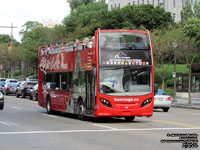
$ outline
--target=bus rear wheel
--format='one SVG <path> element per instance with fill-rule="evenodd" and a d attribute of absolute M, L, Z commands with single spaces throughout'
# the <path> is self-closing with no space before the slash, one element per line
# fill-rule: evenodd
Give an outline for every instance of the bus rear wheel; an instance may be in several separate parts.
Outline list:
<path fill-rule="evenodd" d="M 47 114 L 51 114 L 52 113 L 51 104 L 51 100 L 49 96 L 48 95 L 46 102 L 46 108 Z"/>
<path fill-rule="evenodd" d="M 84 106 L 82 101 L 79 101 L 77 105 L 77 110 L 78 118 L 81 120 L 85 120 L 84 113 Z"/>
<path fill-rule="evenodd" d="M 130 122 L 134 120 L 135 118 L 135 116 L 126 116 L 125 119 L 126 121 Z"/>

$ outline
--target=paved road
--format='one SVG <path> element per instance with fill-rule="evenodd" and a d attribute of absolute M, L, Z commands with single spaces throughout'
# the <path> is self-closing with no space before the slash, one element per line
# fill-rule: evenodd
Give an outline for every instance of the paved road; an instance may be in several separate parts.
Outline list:
<path fill-rule="evenodd" d="M 45 109 L 39 107 L 35 101 L 31 101 L 27 99 L 17 98 L 13 96 L 5 96 L 5 109 L 0 112 L 0 150 L 93 150 L 131 150 L 135 149 L 146 150 L 152 149 L 157 150 L 180 150 L 184 149 L 181 143 L 163 143 L 165 139 L 174 141 L 185 134 L 190 136 L 197 136 L 200 141 L 200 110 L 177 108 L 172 107 L 167 114 L 159 110 L 155 110 L 153 117 L 148 118 L 144 117 L 136 117 L 135 121 L 131 122 L 126 122 L 122 119 L 118 118 L 104 119 L 97 120 L 89 119 L 86 121 L 80 121 L 73 115 L 63 114 L 47 115 Z M 176 132 L 180 136 L 174 135 Z M 198 141 L 198 145 L 200 148 L 200 144 Z"/>

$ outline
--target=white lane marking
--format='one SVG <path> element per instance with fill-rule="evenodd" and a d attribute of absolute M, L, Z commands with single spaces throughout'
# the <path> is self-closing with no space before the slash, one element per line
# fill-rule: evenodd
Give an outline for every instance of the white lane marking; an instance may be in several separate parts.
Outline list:
<path fill-rule="evenodd" d="M 11 124 L 8 124 L 10 123 L 0 121 L 0 123 L 6 125 L 11 126 Z"/>
<path fill-rule="evenodd" d="M 18 124 L 14 123 L 10 123 L 10 124 L 16 126 L 20 126 Z"/>
<path fill-rule="evenodd" d="M 155 131 L 170 130 L 200 130 L 200 128 L 146 128 L 136 129 L 132 128 L 134 129 L 119 129 L 111 130 L 113 129 L 103 130 L 69 130 L 53 131 L 32 131 L 16 132 L 0 132 L 0 135 L 12 135 L 27 134 L 49 134 L 64 133 L 74 133 L 89 132 L 110 132 L 125 131 Z"/>
<path fill-rule="evenodd" d="M 171 115 L 163 114 L 154 113 L 153 115 L 163 116 L 168 117 L 172 116 Z"/>
<path fill-rule="evenodd" d="M 200 115 L 200 113 L 192 113 L 190 114 L 196 115 Z"/>
<path fill-rule="evenodd" d="M 92 124 L 92 125 L 101 127 L 110 129 L 115 130 L 117 130 L 117 128 L 115 128 L 107 126 L 96 124 Z"/>
<path fill-rule="evenodd" d="M 42 115 L 54 118 L 57 118 L 57 116 L 46 114 L 42 114 Z"/>
<path fill-rule="evenodd" d="M 14 125 L 12 126 L 19 126 L 19 125 L 14 123 L 8 122 L 6 122 L 0 121 L 0 123 L 8 126 Z"/>
<path fill-rule="evenodd" d="M 14 109 L 21 110 L 23 109 L 18 107 L 12 106 L 12 107 Z"/>

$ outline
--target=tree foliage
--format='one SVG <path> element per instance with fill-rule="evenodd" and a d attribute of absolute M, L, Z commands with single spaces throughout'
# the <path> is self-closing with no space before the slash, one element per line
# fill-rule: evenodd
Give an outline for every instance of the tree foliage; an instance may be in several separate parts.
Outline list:
<path fill-rule="evenodd" d="M 196 0 L 195 2 L 194 9 L 194 17 L 198 19 L 200 19 L 200 1 Z"/>
<path fill-rule="evenodd" d="M 193 18 L 189 18 L 191 19 L 188 19 L 187 23 L 184 28 L 184 29 L 186 33 L 190 38 L 194 38 L 196 41 L 200 49 L 200 19 Z"/>
<path fill-rule="evenodd" d="M 193 13 L 192 6 L 190 0 L 186 0 L 185 3 L 185 4 L 182 9 L 181 14 L 181 21 L 183 24 L 187 24 L 186 23 L 188 19 L 193 17 L 194 15 L 194 11 Z"/>
<path fill-rule="evenodd" d="M 91 2 L 95 2 L 95 0 L 67 0 L 67 2 L 69 2 L 71 10 L 73 11 L 74 10 L 78 7 L 82 5 L 86 5 L 90 3 Z"/>
<path fill-rule="evenodd" d="M 4 44 L 2 43 L 6 44 L 4 43 L 10 43 L 11 41 L 11 37 L 9 35 L 5 34 L 0 34 L 0 44 Z"/>
<path fill-rule="evenodd" d="M 167 27 L 169 23 L 173 23 L 173 20 L 170 13 L 165 11 L 164 9 L 159 6 L 155 7 L 154 6 L 149 4 L 150 5 L 135 5 L 127 6 L 121 9 L 115 9 L 109 12 L 107 17 L 105 21 L 105 28 L 125 28 L 130 29 L 137 28 L 141 26 L 143 26 L 147 29 L 151 30 L 161 26 L 166 27 Z"/>
<path fill-rule="evenodd" d="M 134 29 L 138 28 L 142 26 L 147 29 L 152 30 L 159 27 L 167 27 L 170 23 L 174 23 L 170 13 L 165 11 L 163 8 L 159 7 L 159 6 L 154 8 L 154 6 L 152 5 L 138 5 L 140 6 L 134 5 L 125 7 L 121 9 L 115 9 L 111 11 L 108 11 L 106 2 L 98 2 L 96 3 L 90 3 L 87 5 L 82 5 L 76 8 L 76 11 L 72 11 L 71 14 L 64 19 L 63 23 L 66 29 L 66 33 L 68 37 L 69 40 L 73 40 L 75 38 L 82 38 L 85 36 L 90 36 L 94 35 L 94 31 L 98 28 L 105 29 Z"/>
<path fill-rule="evenodd" d="M 69 16 L 65 17 L 63 23 L 65 27 L 68 40 L 72 41 L 73 39 L 78 38 L 82 38 L 86 36 L 92 36 L 94 35 L 94 31 L 98 28 L 101 28 L 102 26 L 103 21 L 108 11 L 107 8 L 107 4 L 102 2 L 98 2 L 96 3 L 90 3 L 87 5 L 82 5 L 77 8 L 76 11 L 71 12 L 71 13 Z"/>

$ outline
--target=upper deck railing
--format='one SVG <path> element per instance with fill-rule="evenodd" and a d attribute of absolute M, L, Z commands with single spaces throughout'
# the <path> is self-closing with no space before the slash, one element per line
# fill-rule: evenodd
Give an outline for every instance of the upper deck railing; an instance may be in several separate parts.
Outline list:
<path fill-rule="evenodd" d="M 81 50 L 94 48 L 94 39 L 87 39 L 89 40 L 85 39 L 87 40 L 80 41 L 82 42 L 76 41 L 72 43 L 68 43 L 60 45 L 52 46 L 47 46 L 41 49 L 40 54 L 40 56 L 42 56 L 46 55 L 59 53 L 66 52 Z"/>

